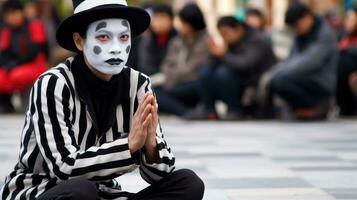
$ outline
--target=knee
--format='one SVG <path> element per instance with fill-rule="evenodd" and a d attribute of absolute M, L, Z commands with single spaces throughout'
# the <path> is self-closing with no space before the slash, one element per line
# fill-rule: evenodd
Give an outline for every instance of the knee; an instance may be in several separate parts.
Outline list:
<path fill-rule="evenodd" d="M 270 84 L 270 90 L 273 92 L 277 93 L 283 89 L 286 84 L 288 84 L 288 81 L 286 77 L 284 76 L 276 76 L 272 77 Z"/>
<path fill-rule="evenodd" d="M 98 189 L 95 183 L 86 179 L 72 179 L 74 180 L 70 180 L 69 187 L 71 190 L 70 194 L 71 198 L 69 199 L 81 199 L 96 200 L 98 195 Z"/>
<path fill-rule="evenodd" d="M 214 74 L 214 70 L 209 67 L 203 67 L 199 72 L 198 74 L 199 80 L 203 80 L 204 81 L 208 79 L 211 79 L 213 74 Z"/>
<path fill-rule="evenodd" d="M 216 70 L 215 77 L 218 82 L 222 84 L 226 83 L 233 84 L 239 79 L 235 76 L 233 71 L 227 67 L 223 66 L 221 67 L 220 67 Z"/>
<path fill-rule="evenodd" d="M 185 191 L 183 192 L 188 195 L 188 197 L 184 199 L 201 200 L 203 197 L 205 188 L 204 183 L 197 175 L 196 173 L 191 170 L 186 169 L 180 170 L 179 170 L 175 172 L 174 173 L 181 178 L 181 184 Z"/>

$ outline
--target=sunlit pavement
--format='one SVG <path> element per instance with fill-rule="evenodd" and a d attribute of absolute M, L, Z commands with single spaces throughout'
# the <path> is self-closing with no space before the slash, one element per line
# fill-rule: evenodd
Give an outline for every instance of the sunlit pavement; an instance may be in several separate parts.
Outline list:
<path fill-rule="evenodd" d="M 170 118 L 163 118 L 162 122 L 166 138 L 173 150 L 177 159 L 177 168 L 189 168 L 193 170 L 204 180 L 206 187 L 205 200 L 329 200 L 334 199 L 357 200 L 357 120 L 344 120 L 316 123 L 247 122 L 225 123 L 199 122 L 188 122 Z M 15 164 L 19 148 L 19 140 L 23 122 L 23 116 L 0 116 L 0 179 L 3 180 Z M 119 180 L 125 190 L 136 192 L 148 186 L 141 180 L 139 174 L 123 175 Z"/>

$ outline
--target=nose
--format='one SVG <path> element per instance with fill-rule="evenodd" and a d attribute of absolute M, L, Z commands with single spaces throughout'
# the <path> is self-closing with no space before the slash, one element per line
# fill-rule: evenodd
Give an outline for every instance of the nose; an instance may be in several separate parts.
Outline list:
<path fill-rule="evenodd" d="M 111 48 L 109 52 L 110 54 L 115 55 L 121 54 L 121 50 L 118 48 L 114 48 L 116 47 L 112 48 Z"/>
<path fill-rule="evenodd" d="M 122 53 L 122 49 L 120 47 L 119 41 L 113 41 L 113 43 L 109 50 L 109 53 L 113 55 L 117 55 Z"/>

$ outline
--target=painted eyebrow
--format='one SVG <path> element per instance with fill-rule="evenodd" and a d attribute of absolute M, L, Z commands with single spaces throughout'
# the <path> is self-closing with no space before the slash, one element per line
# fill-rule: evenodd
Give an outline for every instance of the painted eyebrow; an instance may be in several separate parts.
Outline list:
<path fill-rule="evenodd" d="M 97 32 L 98 31 L 102 29 L 107 27 L 107 23 L 105 22 L 100 22 L 97 26 L 95 31 Z"/>
<path fill-rule="evenodd" d="M 111 31 L 103 30 L 102 29 L 106 28 L 104 27 L 101 28 L 95 31 L 98 32 L 103 31 L 104 32 L 108 32 L 108 33 Z M 122 34 L 128 32 L 130 32 L 130 30 L 128 27 L 127 29 L 119 33 Z"/>

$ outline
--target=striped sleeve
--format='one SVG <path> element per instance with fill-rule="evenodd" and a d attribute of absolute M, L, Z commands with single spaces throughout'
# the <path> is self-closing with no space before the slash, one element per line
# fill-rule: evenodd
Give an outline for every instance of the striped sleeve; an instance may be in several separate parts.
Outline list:
<path fill-rule="evenodd" d="M 95 181 L 101 181 L 116 177 L 121 174 L 131 171 L 135 166 L 128 147 L 128 139 L 126 138 L 117 140 L 113 142 L 104 144 L 98 147 L 92 147 L 84 151 L 81 150 L 75 138 L 71 122 L 71 112 L 74 108 L 74 103 L 72 99 L 70 90 L 66 82 L 54 74 L 49 74 L 43 76 L 37 80 L 32 90 L 32 96 L 31 103 L 34 107 L 35 111 L 32 116 L 33 120 L 35 136 L 41 153 L 50 171 L 51 176 L 54 176 L 61 180 L 67 180 L 73 178 L 83 177 Z"/>
<path fill-rule="evenodd" d="M 143 179 L 150 184 L 156 182 L 170 174 L 175 168 L 175 158 L 170 148 L 165 140 L 160 123 L 159 123 L 156 131 L 157 135 L 156 137 L 157 145 L 159 152 L 159 161 L 153 164 L 149 164 L 146 160 L 145 154 L 141 153 L 140 173 Z M 150 79 L 142 74 L 139 78 L 139 85 L 137 95 L 138 101 L 139 103 L 147 91 L 151 91 L 152 93 L 151 83 Z"/>

